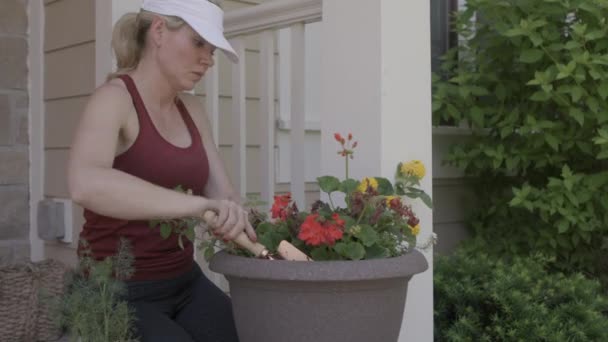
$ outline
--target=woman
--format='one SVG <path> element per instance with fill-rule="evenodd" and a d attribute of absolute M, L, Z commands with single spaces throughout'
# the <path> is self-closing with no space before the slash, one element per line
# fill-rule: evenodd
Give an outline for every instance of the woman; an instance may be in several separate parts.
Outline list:
<path fill-rule="evenodd" d="M 226 239 L 233 239 L 243 231 L 255 242 L 256 236 L 239 201 L 239 195 L 230 183 L 213 141 L 208 120 L 199 100 L 182 92 L 193 89 L 212 65 L 214 51 L 219 48 L 235 63 L 239 59 L 223 35 L 223 12 L 219 7 L 205 0 L 145 0 L 139 14 L 128 14 L 119 20 L 114 28 L 112 45 L 116 55 L 118 71 L 110 76 L 108 81 L 94 92 L 82 116 L 72 147 L 69 164 L 68 181 L 72 199 L 85 208 L 85 224 L 80 238 L 87 241 L 95 258 L 103 258 L 115 254 L 121 237 L 127 238 L 131 244 L 135 260 L 135 273 L 127 283 L 129 301 L 136 310 L 136 330 L 143 341 L 237 341 L 230 302 L 227 296 L 207 279 L 193 260 L 193 245 L 189 242 L 180 248 L 175 235 L 163 241 L 158 230 L 149 228 L 149 220 L 202 216 L 208 209 L 217 213 L 217 220 L 211 224 L 216 232 Z M 178 186 L 194 191 L 192 196 L 172 190 Z"/>

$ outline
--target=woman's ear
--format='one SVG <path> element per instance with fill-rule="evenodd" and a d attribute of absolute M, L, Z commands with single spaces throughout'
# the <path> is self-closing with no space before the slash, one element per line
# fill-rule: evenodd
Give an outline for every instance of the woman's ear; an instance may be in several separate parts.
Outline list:
<path fill-rule="evenodd" d="M 166 24 L 164 19 L 158 16 L 154 16 L 154 17 L 150 26 L 149 32 L 150 32 L 152 42 L 154 43 L 154 46 L 158 47 L 162 45 L 163 37 L 165 36 Z"/>

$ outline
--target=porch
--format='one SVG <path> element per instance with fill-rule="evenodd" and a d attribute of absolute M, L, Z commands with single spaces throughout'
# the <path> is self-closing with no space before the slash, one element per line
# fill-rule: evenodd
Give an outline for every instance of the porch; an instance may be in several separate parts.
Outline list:
<path fill-rule="evenodd" d="M 226 34 L 241 57 L 241 63 L 233 66 L 219 54 L 215 66 L 194 91 L 205 105 L 213 126 L 214 137 L 234 183 L 244 197 L 253 195 L 270 204 L 275 193 L 291 192 L 301 208 L 320 197 L 315 178 L 322 174 L 342 175 L 344 165 L 337 159 L 333 132 L 352 132 L 360 144 L 351 171 L 356 178 L 374 175 L 392 178 L 395 165 L 405 159 L 422 159 L 432 177 L 426 177 L 422 187 L 428 192 L 447 193 L 461 184 L 453 170 L 438 167 L 441 151 L 459 136 L 445 129 L 431 130 L 430 45 L 430 15 L 428 2 L 392 0 L 373 2 L 365 0 L 278 0 L 269 2 L 226 1 Z M 122 14 L 139 8 L 140 0 L 85 1 L 79 0 L 31 0 L 29 4 L 30 30 L 30 144 L 30 247 L 33 261 L 52 257 L 73 264 L 75 246 L 82 220 L 82 209 L 69 202 L 65 180 L 65 165 L 74 127 L 81 109 L 96 85 L 101 84 L 112 69 L 110 42 L 112 25 Z M 433 332 L 432 269 L 411 282 L 401 341 L 432 341 Z M 66 207 L 65 237 L 61 241 L 43 242 L 37 235 L 36 207 L 43 198 L 61 201 Z M 423 240 L 432 234 L 434 223 L 431 211 L 419 205 Z M 454 224 L 458 214 L 450 200 L 436 206 L 446 224 Z M 209 273 L 216 282 L 225 287 L 222 277 Z M 425 255 L 432 266 L 432 250 Z M 432 146 L 433 133 L 440 144 Z M 434 186 L 433 179 L 439 180 L 440 187 Z"/>

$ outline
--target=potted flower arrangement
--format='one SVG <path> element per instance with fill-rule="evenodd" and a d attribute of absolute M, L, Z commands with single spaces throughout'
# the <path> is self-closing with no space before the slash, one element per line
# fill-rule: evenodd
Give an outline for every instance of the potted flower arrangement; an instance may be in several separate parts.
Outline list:
<path fill-rule="evenodd" d="M 428 269 L 427 261 L 417 248 L 428 246 L 434 239 L 419 247 L 417 239 L 420 230 L 419 219 L 404 198 L 420 199 L 431 208 L 431 198 L 418 186 L 425 175 L 425 167 L 420 161 L 414 161 L 397 164 L 394 183 L 383 177 L 366 177 L 359 181 L 348 177 L 348 162 L 352 160 L 357 143 L 349 133 L 346 137 L 336 133 L 335 138 L 341 147 L 338 154 L 345 159 L 346 175 L 344 181 L 332 176 L 318 177 L 320 190 L 327 194 L 328 202 L 316 201 L 309 212 L 300 211 L 288 194 L 276 196 L 269 216 L 252 210 L 250 218 L 258 236 L 258 241 L 275 253 L 280 241 L 286 240 L 313 258 L 314 262 L 277 260 L 273 261 L 252 258 L 252 254 L 231 243 L 213 239 L 202 242 L 206 257 L 211 259 L 210 267 L 213 271 L 224 274 L 229 282 L 237 328 L 241 341 L 305 341 L 397 341 L 401 326 L 408 283 L 412 276 Z M 343 197 L 344 207 L 334 205 L 336 194 Z M 215 253 L 218 244 L 222 246 L 223 251 Z"/>

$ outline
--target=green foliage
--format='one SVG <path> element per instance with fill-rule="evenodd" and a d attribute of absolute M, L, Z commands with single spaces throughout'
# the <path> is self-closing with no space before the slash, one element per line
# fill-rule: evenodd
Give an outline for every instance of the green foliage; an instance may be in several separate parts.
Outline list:
<path fill-rule="evenodd" d="M 254 211 L 250 212 L 250 220 L 256 231 L 258 242 L 267 247 L 270 252 L 275 253 L 280 242 L 286 240 L 315 260 L 357 260 L 400 256 L 416 246 L 419 229 L 419 221 L 412 209 L 397 193 L 396 187 L 387 179 L 381 177 L 369 178 L 371 183 L 364 189 L 359 180 L 347 179 L 342 181 L 332 176 L 324 176 L 316 179 L 322 191 L 327 193 L 330 202 L 316 201 L 309 212 L 300 212 L 293 203 L 289 194 L 275 197 L 275 202 L 272 207 L 273 220 L 269 220 L 267 216 Z M 430 205 L 430 197 L 423 191 L 416 187 L 419 183 L 421 177 L 401 175 L 399 167 L 397 173 L 399 177 L 395 184 L 399 184 L 401 189 L 412 189 L 407 193 L 400 194 L 414 198 L 427 198 Z M 230 241 L 221 244 L 232 253 L 247 256 L 252 256 L 247 252 L 236 248 Z M 215 245 L 212 239 L 204 243 L 206 258 L 213 256 Z M 338 207 L 333 204 L 332 196 L 344 196 L 346 207 Z"/>
<path fill-rule="evenodd" d="M 79 268 L 68 275 L 68 285 L 66 294 L 56 306 L 57 312 L 58 324 L 67 329 L 74 341 L 80 340 L 90 342 L 130 342 L 135 341 L 133 334 L 133 311 L 122 298 L 125 294 L 126 289 L 123 280 L 128 279 L 133 273 L 133 258 L 127 240 L 121 240 L 120 247 L 117 255 L 107 258 L 102 261 L 95 261 L 85 249 L 85 255 L 80 259 Z M 86 242 L 82 244 L 86 246 Z"/>
<path fill-rule="evenodd" d="M 316 178 L 320 189 L 328 195 L 329 203 L 316 201 L 309 212 L 300 211 L 289 194 L 276 196 L 271 208 L 272 218 L 252 208 L 249 214 L 250 224 L 255 228 L 258 241 L 272 253 L 276 253 L 280 242 L 285 240 L 316 260 L 355 260 L 401 256 L 415 247 L 426 248 L 435 241 L 434 235 L 423 246 L 417 246 L 417 236 L 420 231 L 419 221 L 411 206 L 403 201 L 402 197 L 422 200 L 427 206 L 432 207 L 431 197 L 419 188 L 421 179 L 425 176 L 426 170 L 423 163 L 417 160 L 406 163 L 399 163 L 395 173 L 395 184 L 383 177 L 367 178 L 361 181 L 348 178 L 348 161 L 354 158 L 354 149 L 357 145 L 351 133 L 345 138 L 337 133 L 333 135 L 342 148 L 338 153 L 345 159 L 345 180 L 332 176 L 324 176 Z M 205 225 L 200 218 L 155 221 L 149 222 L 152 228 L 159 227 L 161 236 L 166 239 L 173 234 L 179 234 L 180 242 L 184 232 L 192 232 L 190 240 L 194 240 L 194 228 L 199 224 Z M 210 260 L 218 249 L 224 249 L 233 254 L 251 257 L 253 254 L 240 248 L 233 241 L 224 241 L 214 235 L 212 231 L 207 230 L 209 236 L 200 243 L 198 248 L 204 251 L 205 260 Z M 337 194 L 345 199 L 346 207 L 339 207 L 333 204 L 332 196 Z M 185 192 L 179 186 L 176 191 Z"/>
<path fill-rule="evenodd" d="M 469 0 L 466 9 L 457 15 L 457 32 L 468 41 L 445 56 L 441 75 L 434 75 L 433 96 L 434 122 L 445 121 L 469 125 L 472 130 L 471 138 L 465 143 L 455 146 L 447 158 L 448 162 L 480 180 L 479 187 L 480 204 L 473 218 L 473 226 L 479 234 L 493 241 L 504 241 L 496 246 L 506 252 L 524 252 L 535 250 L 556 258 L 556 264 L 564 268 L 575 268 L 599 274 L 598 263 L 590 261 L 606 252 L 604 237 L 608 232 L 607 168 L 608 142 L 608 2 L 592 0 Z"/>
<path fill-rule="evenodd" d="M 435 262 L 434 285 L 435 311 L 435 341 L 608 341 L 608 299 L 601 294 L 599 284 L 578 274 L 567 276 L 560 273 L 550 273 L 546 270 L 547 260 L 541 257 L 526 258 L 516 257 L 511 260 L 490 257 L 476 248 L 469 249 L 463 248 L 450 257 L 438 257 Z"/>
<path fill-rule="evenodd" d="M 191 217 L 193 218 L 165 219 L 167 220 L 149 220 L 149 228 L 155 229 L 158 228 L 163 239 L 168 239 L 172 234 L 176 234 L 178 238 L 178 244 L 183 249 L 184 247 L 183 242 L 186 237 L 190 242 L 195 242 L 195 228 L 200 224 L 200 218 Z M 191 190 L 184 190 L 182 186 L 178 185 L 174 190 L 181 193 L 193 194 Z"/>

